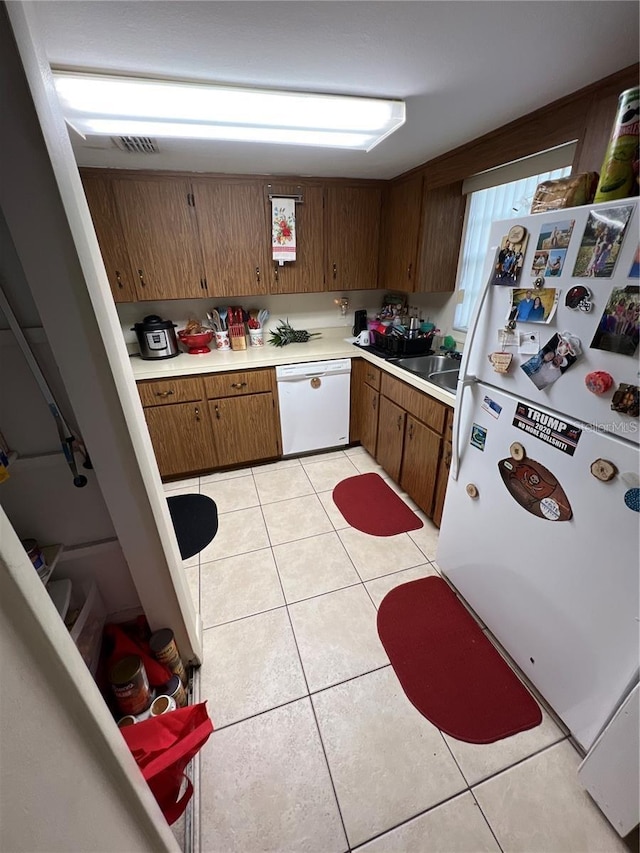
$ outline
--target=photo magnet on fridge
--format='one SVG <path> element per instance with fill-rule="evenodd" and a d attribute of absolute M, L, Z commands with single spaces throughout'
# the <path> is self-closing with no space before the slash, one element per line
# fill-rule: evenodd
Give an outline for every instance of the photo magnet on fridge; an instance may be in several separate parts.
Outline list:
<path fill-rule="evenodd" d="M 640 278 L 640 244 L 636 250 L 632 264 L 629 273 L 628 278 Z"/>
<path fill-rule="evenodd" d="M 575 222 L 575 220 L 561 220 L 542 224 L 536 248 L 538 250 L 549 250 L 566 249 L 568 247 Z"/>
<path fill-rule="evenodd" d="M 629 205 L 591 211 L 588 218 L 573 272 L 574 277 L 588 277 L 611 278 L 633 208 Z"/>
<path fill-rule="evenodd" d="M 538 389 L 542 390 L 552 384 L 571 367 L 582 353 L 580 342 L 578 338 L 568 332 L 561 332 L 554 335 L 532 358 L 519 366 Z"/>
<path fill-rule="evenodd" d="M 506 236 L 502 238 L 501 245 L 498 252 L 491 283 L 495 285 L 514 285 L 519 280 L 522 270 L 528 239 L 528 234 L 525 228 L 519 225 L 514 225 Z"/>
<path fill-rule="evenodd" d="M 612 291 L 591 344 L 591 348 L 635 357 L 640 337 L 640 285 L 630 285 L 624 288 L 614 288 Z"/>
<path fill-rule="evenodd" d="M 516 308 L 516 318 L 518 322 L 541 323 L 549 323 L 552 319 L 556 312 L 559 297 L 556 288 L 546 288 L 535 291 L 531 289 L 511 289 L 511 307 L 509 313 L 509 318 Z"/>

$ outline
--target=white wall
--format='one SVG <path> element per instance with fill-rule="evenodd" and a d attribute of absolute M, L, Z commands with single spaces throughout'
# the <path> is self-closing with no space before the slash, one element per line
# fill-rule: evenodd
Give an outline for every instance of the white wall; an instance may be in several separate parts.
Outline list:
<path fill-rule="evenodd" d="M 134 324 L 150 314 L 156 314 L 177 324 L 177 329 L 181 329 L 190 317 L 206 322 L 206 312 L 213 307 L 223 307 L 231 304 L 240 306 L 247 311 L 254 308 L 266 308 L 271 314 L 265 328 L 269 330 L 278 324 L 279 319 L 288 320 L 296 328 L 314 329 L 344 327 L 346 336 L 350 335 L 354 320 L 354 310 L 366 309 L 369 317 L 373 317 L 380 309 L 387 291 L 382 290 L 347 292 L 329 292 L 305 294 L 268 295 L 234 298 L 225 300 L 212 298 L 187 300 L 148 301 L 135 303 L 120 303 L 116 306 L 121 323 L 123 335 L 130 354 L 139 352 L 135 332 L 131 331 Z M 443 334 L 451 334 L 455 296 L 451 294 L 413 294 L 406 294 L 408 305 L 418 307 L 421 317 L 434 323 L 443 330 Z M 346 317 L 342 317 L 339 308 L 333 301 L 345 295 L 349 300 Z"/>
<path fill-rule="evenodd" d="M 0 203 L 18 257 L 84 439 L 90 451 L 96 477 L 141 602 L 152 629 L 171 626 L 184 657 L 199 660 L 201 653 L 201 628 L 191 600 L 158 471 L 91 220 L 38 31 L 37 11 L 32 3 L 6 5 L 9 21 L 0 18 L 1 96 L 5 115 Z"/>
<path fill-rule="evenodd" d="M 0 508 L 0 646 L 2 653 L 0 704 L 0 850 L 12 853 L 129 853 L 136 851 L 176 850 L 175 841 L 85 665 L 77 655 L 73 643 L 4 514 Z"/>

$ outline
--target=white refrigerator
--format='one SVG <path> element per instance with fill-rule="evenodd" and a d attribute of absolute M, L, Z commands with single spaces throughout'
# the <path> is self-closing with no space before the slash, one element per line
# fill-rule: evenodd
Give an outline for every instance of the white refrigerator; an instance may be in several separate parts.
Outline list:
<path fill-rule="evenodd" d="M 638 210 L 634 199 L 525 216 L 492 225 L 484 276 L 485 285 L 471 322 L 461 365 L 454 425 L 452 466 L 441 527 L 437 559 L 440 567 L 568 727 L 576 741 L 587 751 L 638 681 L 639 658 L 638 371 Z"/>

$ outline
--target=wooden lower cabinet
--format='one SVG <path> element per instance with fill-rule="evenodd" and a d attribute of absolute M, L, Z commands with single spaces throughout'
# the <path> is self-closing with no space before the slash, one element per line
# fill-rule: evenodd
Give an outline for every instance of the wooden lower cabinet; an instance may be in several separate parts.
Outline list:
<path fill-rule="evenodd" d="M 272 392 L 258 394 L 249 394 L 239 397 L 221 398 L 208 401 L 209 413 L 211 419 L 213 440 L 216 450 L 218 465 L 223 467 L 272 458 L 280 455 L 280 438 Z"/>
<path fill-rule="evenodd" d="M 407 414 L 402 408 L 385 397 L 381 395 L 379 405 L 377 450 L 376 458 L 378 462 L 395 482 L 399 482 L 402 462 L 405 430 L 405 425 Z"/>
<path fill-rule="evenodd" d="M 195 473 L 275 458 L 281 456 L 281 442 L 274 369 L 257 369 L 252 371 L 226 373 L 139 382 L 138 389 L 161 476 L 165 478 L 191 475 Z"/>
<path fill-rule="evenodd" d="M 432 513 L 440 456 L 442 437 L 412 416 L 407 414 L 405 438 L 400 485 L 415 502 L 429 517 Z"/>
<path fill-rule="evenodd" d="M 445 441 L 443 445 L 443 449 L 441 459 L 439 465 L 438 474 L 432 517 L 433 523 L 440 527 L 450 468 L 452 455 L 452 447 L 451 442 Z"/>
<path fill-rule="evenodd" d="M 209 419 L 205 403 L 199 402 L 156 406 L 143 409 L 161 476 L 168 477 L 214 468 L 218 465 L 216 450 L 213 443 Z"/>
<path fill-rule="evenodd" d="M 360 442 L 374 457 L 376 452 L 378 421 L 378 414 L 380 379 L 381 370 L 360 357 L 352 360 L 351 373 L 350 424 L 350 442 Z"/>

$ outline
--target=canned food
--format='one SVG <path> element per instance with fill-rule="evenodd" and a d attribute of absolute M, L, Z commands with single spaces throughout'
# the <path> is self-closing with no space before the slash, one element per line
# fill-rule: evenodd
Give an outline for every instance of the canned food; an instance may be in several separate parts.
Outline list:
<path fill-rule="evenodd" d="M 41 577 L 46 573 L 47 569 L 46 562 L 37 541 L 33 539 L 20 540 L 37 573 Z"/>
<path fill-rule="evenodd" d="M 183 685 L 187 683 L 186 671 L 183 664 L 171 629 L 166 628 L 153 633 L 149 641 L 149 646 L 155 658 L 169 669 L 173 675 L 178 675 Z"/>
<path fill-rule="evenodd" d="M 610 201 L 635 195 L 637 191 L 637 177 L 635 169 L 638 159 L 639 131 L 639 111 L 640 91 L 638 87 L 623 91 L 619 98 L 618 109 L 602 167 L 594 202 Z"/>
<path fill-rule="evenodd" d="M 176 710 L 176 702 L 172 697 L 165 695 L 161 695 L 155 698 L 150 708 L 150 716 L 154 717 L 162 715 L 172 711 Z"/>
<path fill-rule="evenodd" d="M 112 667 L 109 679 L 117 702 L 124 715 L 134 715 L 139 714 L 147 709 L 151 703 L 152 699 L 147 675 L 140 657 L 132 655 L 122 659 Z"/>
<path fill-rule="evenodd" d="M 187 695 L 180 679 L 176 674 L 160 689 L 160 694 L 169 696 L 174 699 L 178 707 L 185 707 L 187 704 Z"/>

